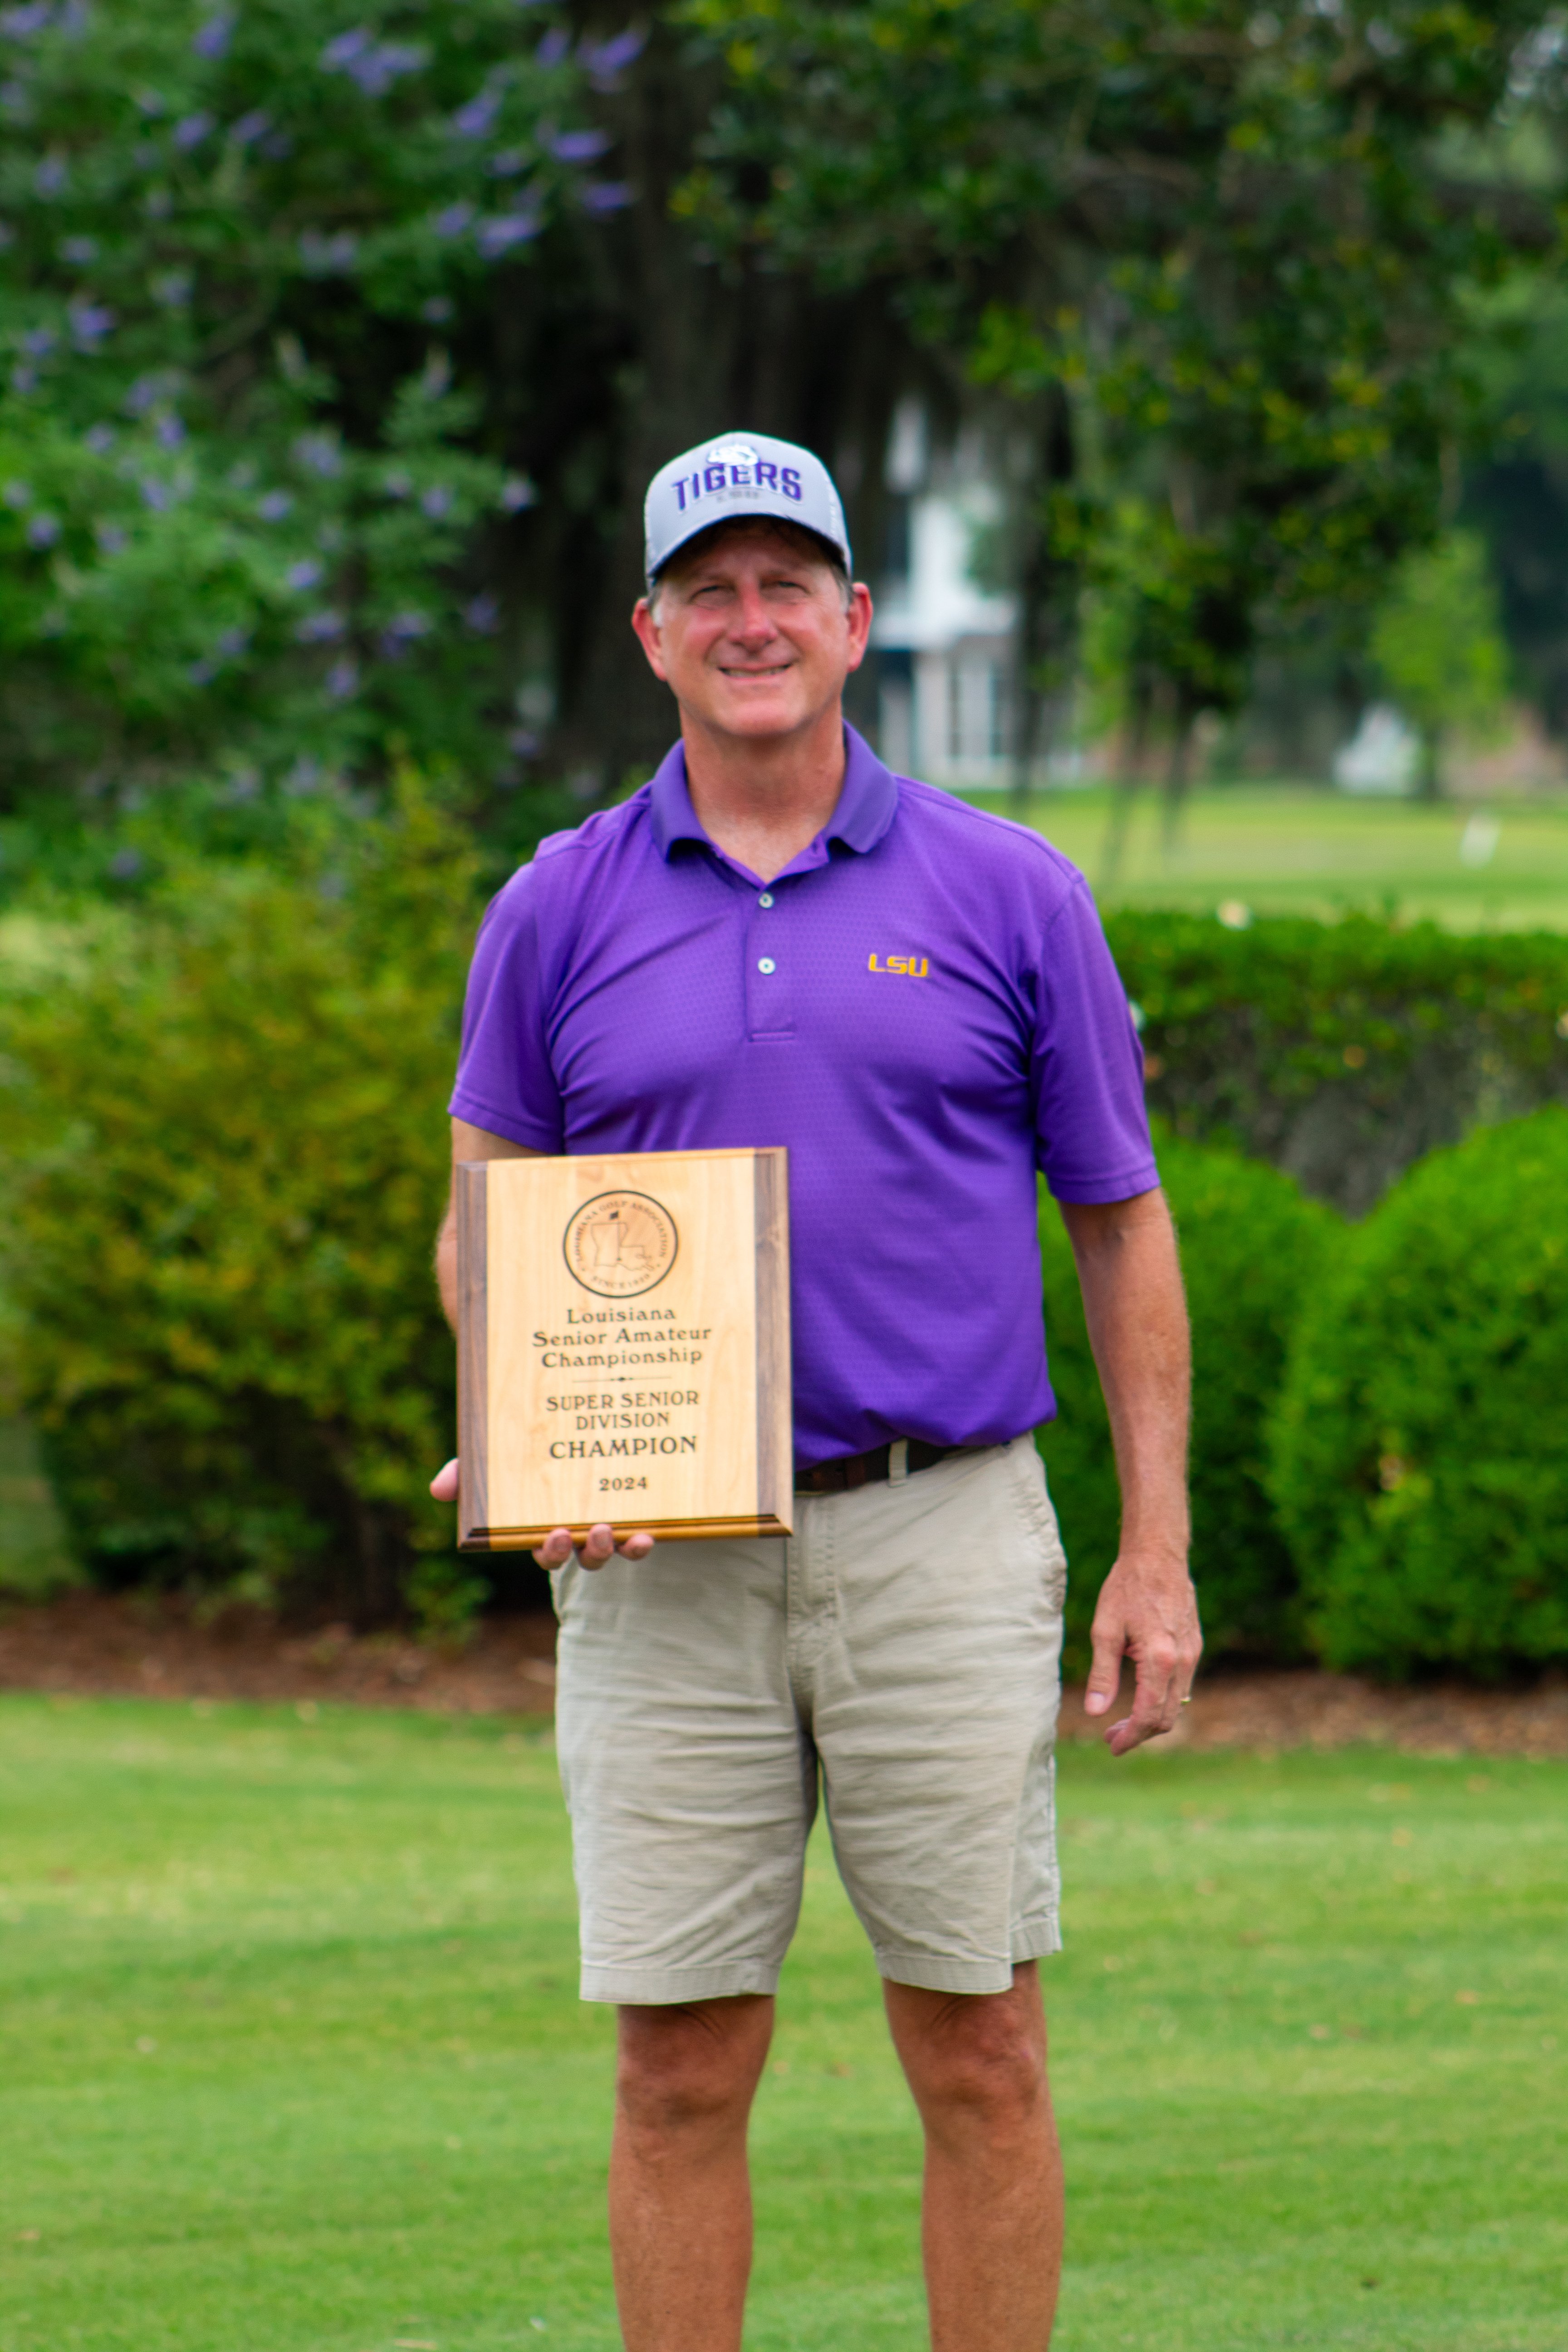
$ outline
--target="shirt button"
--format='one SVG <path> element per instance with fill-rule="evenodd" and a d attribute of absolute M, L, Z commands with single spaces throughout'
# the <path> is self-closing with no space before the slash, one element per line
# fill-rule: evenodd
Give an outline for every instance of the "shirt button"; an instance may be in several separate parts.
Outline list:
<path fill-rule="evenodd" d="M 773 896 L 770 892 L 764 891 L 760 897 L 758 904 L 764 908 L 771 908 L 774 903 Z"/>
<path fill-rule="evenodd" d="M 774 960 L 769 957 L 763 957 L 758 963 L 758 971 L 765 975 L 771 975 L 775 970 L 775 964 Z"/>

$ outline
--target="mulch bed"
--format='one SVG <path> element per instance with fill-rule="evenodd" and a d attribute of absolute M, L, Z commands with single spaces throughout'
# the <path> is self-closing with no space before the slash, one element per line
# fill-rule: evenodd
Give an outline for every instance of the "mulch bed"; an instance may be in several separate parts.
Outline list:
<path fill-rule="evenodd" d="M 300 1633 L 256 1612 L 229 1612 L 214 1621 L 173 1599 L 75 1592 L 37 1606 L 14 1605 L 0 1612 L 0 1688 L 90 1696 L 132 1694 L 175 1700 L 330 1701 L 455 1714 L 548 1717 L 552 1706 L 554 1625 L 547 1612 L 484 1620 L 468 1646 L 458 1652 L 429 1648 L 395 1634 L 357 1635 L 343 1625 Z M 1389 1690 L 1354 1677 L 1311 1672 L 1226 1673 L 1203 1679 L 1172 1741 L 1196 1748 L 1333 1748 L 1366 1742 L 1431 1754 L 1568 1756 L 1568 1681 L 1555 1677 L 1525 1690 L 1482 1690 L 1449 1684 Z M 1065 1740 L 1099 1739 L 1104 1725 L 1089 1723 L 1076 1687 L 1065 1696 L 1061 1731 Z"/>

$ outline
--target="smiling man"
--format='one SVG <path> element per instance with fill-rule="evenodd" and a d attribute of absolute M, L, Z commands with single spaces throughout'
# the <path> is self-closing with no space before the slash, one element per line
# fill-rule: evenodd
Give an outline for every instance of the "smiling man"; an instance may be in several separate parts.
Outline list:
<path fill-rule="evenodd" d="M 737 2352 L 752 2250 L 746 2137 L 820 1792 L 845 1886 L 873 1946 L 891 2032 L 925 2130 L 924 2258 L 934 2352 L 1044 2352 L 1057 2297 L 1061 2196 L 1037 1961 L 1059 1947 L 1052 1772 L 1066 1567 L 1031 1431 L 1052 1413 L 1041 1321 L 1036 1173 L 1042 1171 L 1070 1233 L 1116 1440 L 1124 1530 L 1096 1612 L 1090 1712 L 1110 1712 L 1124 1655 L 1137 1670 L 1131 1711 L 1107 1734 L 1118 1755 L 1173 1726 L 1201 1646 L 1185 1554 L 1186 1325 L 1174 1244 L 1152 1156 L 1130 1013 L 1083 878 L 1038 835 L 888 771 L 842 718 L 844 682 L 864 657 L 871 619 L 830 477 L 809 451 L 738 434 L 673 459 L 647 495 L 647 593 L 632 617 L 645 656 L 677 699 L 681 738 L 646 787 L 542 847 L 489 909 L 474 959 L 453 1112 L 455 1158 L 785 1145 L 790 1154 L 796 1500 L 793 1538 L 682 1545 L 597 1527 L 576 1555 L 563 1528 L 542 1547 L 561 1622 L 557 1733 L 581 1896 L 584 1997 L 618 2005 L 619 2065 L 610 2185 L 612 2257 L 627 2352 Z M 456 1309 L 451 1216 L 437 1248 L 444 1298 Z"/>

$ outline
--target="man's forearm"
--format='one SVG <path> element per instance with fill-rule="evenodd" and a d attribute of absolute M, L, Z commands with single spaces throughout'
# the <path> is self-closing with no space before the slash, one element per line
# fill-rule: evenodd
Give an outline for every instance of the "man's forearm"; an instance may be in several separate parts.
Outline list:
<path fill-rule="evenodd" d="M 1186 1456 L 1190 1396 L 1190 1339 L 1174 1234 L 1163 1193 L 1155 1191 L 1122 1202 L 1089 1206 L 1064 1203 L 1060 1208 L 1075 1253 L 1090 1339 L 1111 1425 L 1121 1496 L 1123 1551 L 1165 1551 L 1185 1559 L 1189 1533 L 1186 1486 Z"/>

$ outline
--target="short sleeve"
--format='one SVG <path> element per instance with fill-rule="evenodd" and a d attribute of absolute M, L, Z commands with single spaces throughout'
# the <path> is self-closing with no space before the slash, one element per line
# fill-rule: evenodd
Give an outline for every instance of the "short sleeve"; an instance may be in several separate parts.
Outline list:
<path fill-rule="evenodd" d="M 1142 1055 L 1127 999 L 1086 883 L 1079 877 L 1047 928 L 1041 956 L 1032 1071 L 1037 1163 L 1054 1197 L 1068 1202 L 1097 1203 L 1130 1198 L 1159 1184 L 1143 1097 Z"/>
<path fill-rule="evenodd" d="M 487 909 L 478 938 L 468 984 L 457 1080 L 449 1107 L 452 1116 L 532 1150 L 555 1156 L 564 1149 L 562 1101 L 550 1059 L 540 950 L 536 870 L 530 866 L 513 877 Z"/>

